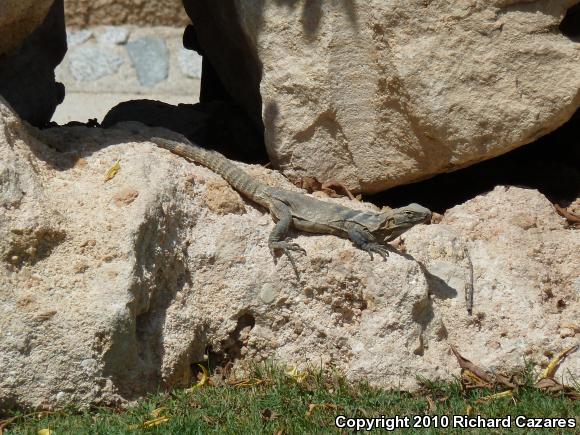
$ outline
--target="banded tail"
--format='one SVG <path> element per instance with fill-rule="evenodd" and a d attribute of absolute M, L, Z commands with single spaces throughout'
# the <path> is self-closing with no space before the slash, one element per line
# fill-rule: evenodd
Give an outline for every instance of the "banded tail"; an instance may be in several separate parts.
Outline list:
<path fill-rule="evenodd" d="M 221 154 L 215 151 L 204 149 L 183 138 L 183 142 L 178 142 L 164 138 L 154 137 L 149 140 L 162 148 L 166 149 L 180 156 L 202 165 L 222 176 L 234 189 L 256 202 L 267 207 L 267 205 L 261 198 L 265 186 L 254 180 L 250 176 Z"/>

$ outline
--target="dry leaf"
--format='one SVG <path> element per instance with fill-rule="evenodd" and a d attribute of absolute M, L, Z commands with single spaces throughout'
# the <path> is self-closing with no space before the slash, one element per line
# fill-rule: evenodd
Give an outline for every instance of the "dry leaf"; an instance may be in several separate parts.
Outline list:
<path fill-rule="evenodd" d="M 502 392 L 483 397 L 476 400 L 476 403 L 483 403 L 491 401 L 502 398 L 510 397 L 511 399 L 513 396 L 513 390 L 507 390 Z"/>
<path fill-rule="evenodd" d="M 38 430 L 37 434 L 40 435 L 54 435 L 54 431 L 49 430 L 51 429 L 46 428 L 44 429 L 42 429 Z"/>
<path fill-rule="evenodd" d="M 572 225 L 576 225 L 580 224 L 580 216 L 574 214 L 574 213 L 570 212 L 565 208 L 562 207 L 557 204 L 553 204 L 553 205 L 555 209 L 558 214 L 566 219 L 568 223 Z"/>
<path fill-rule="evenodd" d="M 170 418 L 166 416 L 162 416 L 151 420 L 149 420 L 143 423 L 143 428 L 149 428 L 157 426 L 170 420 Z"/>
<path fill-rule="evenodd" d="M 167 409 L 165 407 L 160 407 L 155 409 L 150 413 L 153 417 L 158 418 L 162 415 L 161 414 Z"/>
<path fill-rule="evenodd" d="M 508 378 L 502 375 L 498 374 L 491 374 L 477 366 L 459 354 L 455 347 L 451 346 L 452 351 L 456 357 L 461 368 L 467 370 L 480 379 L 488 383 L 493 385 L 497 383 L 501 384 L 511 389 L 515 389 L 516 387 L 515 383 L 510 382 Z"/>
<path fill-rule="evenodd" d="M 131 430 L 145 429 L 155 427 L 160 425 L 170 420 L 170 417 L 164 416 L 160 416 L 160 417 L 150 420 L 144 422 L 140 424 L 134 425 L 129 426 L 128 429 Z"/>
<path fill-rule="evenodd" d="M 188 389 L 184 390 L 187 392 L 190 392 L 195 390 L 204 386 L 208 383 L 209 378 L 209 374 L 208 370 L 203 364 L 197 363 L 196 365 L 201 369 L 202 373 L 201 379 L 194 385 Z"/>
<path fill-rule="evenodd" d="M 209 416 L 204 414 L 203 416 L 202 414 L 202 419 L 207 423 L 211 425 L 215 424 L 216 420 L 215 418 Z"/>
<path fill-rule="evenodd" d="M 333 404 L 314 404 L 310 403 L 309 406 L 308 410 L 306 413 L 306 417 L 311 417 L 314 411 L 321 408 L 324 409 L 332 409 L 336 410 L 337 409 L 337 405 Z"/>
<path fill-rule="evenodd" d="M 307 375 L 307 373 L 305 372 L 299 372 L 296 366 L 293 366 L 293 367 L 285 372 L 286 375 L 292 378 L 298 383 L 299 383 L 303 382 Z"/>
<path fill-rule="evenodd" d="M 550 362 L 543 372 L 541 374 L 538 379 L 538 381 L 548 378 L 553 378 L 561 362 L 571 353 L 575 351 L 579 348 L 579 345 L 575 345 L 555 356 Z"/>
<path fill-rule="evenodd" d="M 266 381 L 261 379 L 255 378 L 250 378 L 248 379 L 228 380 L 226 383 L 231 386 L 240 387 L 251 387 L 259 385 L 266 383 Z"/>
<path fill-rule="evenodd" d="M 427 396 L 426 399 L 428 403 L 428 412 L 431 413 L 435 412 L 437 408 L 435 403 L 431 396 Z"/>
<path fill-rule="evenodd" d="M 580 392 L 571 387 L 561 384 L 553 379 L 549 378 L 545 378 L 538 381 L 535 385 L 535 387 L 543 391 L 551 393 L 562 393 L 572 400 L 580 400 Z"/>
<path fill-rule="evenodd" d="M 493 385 L 488 382 L 487 382 L 476 375 L 468 369 L 462 369 L 461 376 L 464 381 L 469 384 L 474 386 L 476 388 L 488 388 L 492 386 Z"/>
<path fill-rule="evenodd" d="M 535 385 L 535 387 L 549 392 L 558 392 L 564 390 L 564 386 L 556 381 L 552 378 L 541 378 Z"/>
<path fill-rule="evenodd" d="M 118 159 L 113 165 L 107 172 L 105 176 L 105 182 L 110 180 L 115 177 L 115 176 L 121 168 L 120 166 L 120 162 Z"/>

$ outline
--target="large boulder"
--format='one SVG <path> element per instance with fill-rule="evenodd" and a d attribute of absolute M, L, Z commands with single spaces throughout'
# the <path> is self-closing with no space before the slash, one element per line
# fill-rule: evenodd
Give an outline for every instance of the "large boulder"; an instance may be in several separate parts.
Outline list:
<path fill-rule="evenodd" d="M 54 0 L 5 0 L 0 3 L 0 56 L 18 48 L 24 41 L 44 20 Z"/>
<path fill-rule="evenodd" d="M 580 53 L 577 43 L 557 29 L 566 12 L 577 0 L 502 1 L 472 2 L 441 1 L 387 2 L 383 1 L 281 2 L 184 0 L 184 4 L 194 24 L 201 47 L 232 97 L 256 118 L 261 107 L 268 151 L 274 163 L 296 182 L 305 175 L 322 181 L 339 180 L 355 190 L 374 192 L 466 166 L 493 157 L 532 141 L 563 124 L 580 105 Z"/>
<path fill-rule="evenodd" d="M 0 104 L 0 331 L 0 407 L 76 404 L 119 403 L 157 389 L 191 384 L 191 364 L 208 352 L 213 361 L 230 360 L 241 366 L 271 358 L 298 366 L 333 364 L 355 380 L 367 379 L 376 386 L 415 389 L 418 376 L 447 379 L 460 371 L 449 349 L 452 343 L 468 358 L 494 368 L 509 370 L 522 366 L 527 359 L 545 366 L 550 356 L 577 341 L 580 293 L 578 271 L 579 232 L 569 229 L 538 191 L 501 187 L 447 212 L 441 225 L 421 225 L 410 230 L 387 261 L 370 257 L 346 240 L 327 235 L 293 234 L 306 253 L 297 257 L 299 280 L 284 256 L 274 263 L 266 245 L 273 223 L 268 212 L 241 198 L 218 175 L 152 145 L 147 138 L 164 132 L 129 122 L 108 130 L 80 127 L 29 131 L 5 106 Z M 265 183 L 296 189 L 277 173 L 259 166 L 239 165 Z M 580 359 L 576 354 L 565 361 L 562 372 L 580 376 Z M 467 313 L 463 294 L 474 284 L 474 315 Z M 320 197 L 363 209 L 377 209 L 368 203 Z M 106 173 L 118 162 L 118 172 L 106 182 Z"/>

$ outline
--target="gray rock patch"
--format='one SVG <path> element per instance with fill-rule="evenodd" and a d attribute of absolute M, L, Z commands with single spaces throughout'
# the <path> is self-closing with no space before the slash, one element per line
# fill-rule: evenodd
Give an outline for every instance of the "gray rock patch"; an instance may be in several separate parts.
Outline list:
<path fill-rule="evenodd" d="M 138 77 L 140 84 L 146 87 L 151 87 L 158 83 L 167 79 L 169 67 L 168 50 L 165 43 L 162 39 L 154 37 L 143 37 L 127 44 L 127 49 Z"/>
<path fill-rule="evenodd" d="M 116 73 L 119 68 L 123 63 L 123 59 L 112 53 L 100 49 L 96 47 L 80 47 L 70 53 L 70 71 L 77 80 L 82 81 L 92 81 Z"/>
<path fill-rule="evenodd" d="M 273 302 L 276 298 L 277 294 L 277 291 L 271 283 L 265 283 L 262 287 L 260 294 L 260 298 L 265 304 L 269 304 Z"/>
<path fill-rule="evenodd" d="M 183 74 L 188 77 L 192 78 L 196 78 L 200 79 L 202 70 L 202 57 L 193 51 L 182 48 L 178 54 L 178 63 Z"/>
<path fill-rule="evenodd" d="M 112 45 L 122 45 L 126 43 L 129 37 L 130 33 L 128 29 L 124 27 L 112 26 L 107 26 L 102 34 L 97 36 L 97 41 L 100 43 Z"/>
<path fill-rule="evenodd" d="M 69 48 L 79 45 L 87 41 L 93 36 L 93 31 L 85 29 L 84 30 L 74 31 L 67 30 L 67 44 Z"/>

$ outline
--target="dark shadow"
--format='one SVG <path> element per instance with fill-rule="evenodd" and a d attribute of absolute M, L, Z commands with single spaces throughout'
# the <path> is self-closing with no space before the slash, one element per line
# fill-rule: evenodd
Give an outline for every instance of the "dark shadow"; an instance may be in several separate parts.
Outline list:
<path fill-rule="evenodd" d="M 580 42 L 580 2 L 567 10 L 566 14 L 559 27 L 560 32 L 569 38 L 577 42 Z"/>
<path fill-rule="evenodd" d="M 577 111 L 568 122 L 553 132 L 532 143 L 500 156 L 451 173 L 442 174 L 421 182 L 394 188 L 382 193 L 364 198 L 380 206 L 400 207 L 412 202 L 417 202 L 439 213 L 488 191 L 499 185 L 523 186 L 539 190 L 551 201 L 566 206 L 580 195 L 580 147 L 578 142 L 580 135 L 580 111 Z"/>
<path fill-rule="evenodd" d="M 429 289 L 429 293 L 434 295 L 437 299 L 452 299 L 458 297 L 458 291 L 452 287 L 448 285 L 446 281 L 439 277 L 430 273 L 424 265 L 419 262 L 417 262 L 423 273 L 426 278 Z"/>
<path fill-rule="evenodd" d="M 56 170 L 66 170 L 75 166 L 80 159 L 108 146 L 123 143 L 148 140 L 139 125 L 127 125 L 122 128 L 113 128 L 120 122 L 136 121 L 150 127 L 161 127 L 179 133 L 203 148 L 217 150 L 230 159 L 250 163 L 264 164 L 268 161 L 262 131 L 258 131 L 250 121 L 244 111 L 232 103 L 217 101 L 205 103 L 173 105 L 153 100 L 137 100 L 124 102 L 116 106 L 105 116 L 102 127 L 92 119 L 86 123 L 72 122 L 62 127 L 52 122 L 51 127 L 59 127 L 54 129 L 48 128 L 39 132 L 30 131 L 31 135 L 41 142 L 29 141 L 31 151 L 40 159 Z M 88 140 L 93 134 L 86 127 L 93 129 L 95 138 Z"/>
<path fill-rule="evenodd" d="M 412 310 L 411 314 L 413 321 L 419 325 L 421 329 L 419 339 L 421 344 L 413 350 L 414 355 L 422 356 L 427 346 L 425 335 L 429 325 L 434 318 L 433 304 L 430 298 L 426 294 L 426 297 L 414 304 Z"/>
<path fill-rule="evenodd" d="M 353 28 L 358 31 L 359 26 L 358 23 L 358 15 L 356 10 L 355 1 L 353 0 L 342 0 L 341 2 L 344 10 Z"/>
<path fill-rule="evenodd" d="M 49 122 L 56 108 L 64 100 L 64 86 L 60 83 L 56 82 L 54 70 L 63 59 L 67 49 L 63 0 L 56 0 L 51 7 L 43 23 L 33 32 L 16 52 L 0 55 L 0 93 L 18 114 L 21 118 L 38 127 L 43 127 Z"/>
<path fill-rule="evenodd" d="M 211 0 L 183 0 L 184 9 L 192 22 L 184 34 L 184 46 L 195 50 L 203 56 L 200 103 L 210 102 L 215 99 L 235 101 L 246 113 L 256 128 L 262 128 L 261 110 L 262 106 L 261 95 L 259 89 L 262 76 L 262 65 L 258 56 L 255 45 L 250 41 L 241 24 L 236 3 L 232 0 L 225 0 L 217 3 Z"/>
<path fill-rule="evenodd" d="M 254 327 L 256 322 L 254 316 L 249 313 L 243 313 L 238 316 L 236 328 L 231 332 L 227 343 L 223 343 L 224 353 L 226 357 L 226 362 L 233 362 L 241 358 L 241 351 L 243 346 L 247 345 L 247 341 L 249 333 Z"/>
<path fill-rule="evenodd" d="M 324 0 L 306 0 L 303 7 L 301 21 L 303 29 L 305 34 L 308 39 L 312 39 L 316 35 L 319 28 L 323 13 L 322 6 Z"/>
<path fill-rule="evenodd" d="M 118 325 L 114 333 L 119 336 L 109 341 L 117 345 L 105 351 L 103 372 L 104 376 L 111 378 L 124 398 L 131 400 L 158 387 L 163 386 L 161 371 L 164 356 L 163 335 L 167 312 L 177 293 L 193 283 L 184 259 L 188 252 L 175 242 L 182 239 L 179 227 L 176 223 L 184 218 L 178 214 L 151 213 L 152 215 L 161 216 L 160 220 L 145 220 L 137 235 L 134 245 L 136 258 L 135 264 L 141 266 L 134 271 L 136 277 L 135 282 L 129 291 L 134 296 L 129 306 L 133 318 L 128 325 Z M 154 289 L 149 293 L 143 293 L 144 287 Z M 173 257 L 162 253 L 174 253 Z M 180 248 L 183 255 L 177 255 Z M 159 251 L 159 256 L 151 254 Z"/>
<path fill-rule="evenodd" d="M 247 345 L 251 332 L 256 323 L 254 315 L 248 312 L 242 312 L 237 314 L 237 321 L 235 329 L 229 333 L 228 337 L 219 344 L 219 349 L 215 350 L 209 345 L 205 350 L 208 357 L 207 364 L 210 371 L 215 374 L 223 374 L 232 366 L 234 362 L 242 358 L 242 348 Z M 191 369 L 194 377 L 200 370 L 194 363 Z"/>
<path fill-rule="evenodd" d="M 102 127 L 109 128 L 120 122 L 137 121 L 151 127 L 161 127 L 174 131 L 183 135 L 193 142 L 204 148 L 216 150 L 231 159 L 248 163 L 266 163 L 267 157 L 262 132 L 257 130 L 243 110 L 234 103 L 221 101 L 214 101 L 205 103 L 173 105 L 153 100 L 138 100 L 121 103 L 110 110 L 103 120 Z"/>
<path fill-rule="evenodd" d="M 305 33 L 313 33 L 317 32 L 323 13 L 323 8 L 324 0 L 305 0 L 302 9 L 302 20 Z M 337 5 L 342 8 L 342 9 L 353 28 L 358 29 L 358 17 L 354 0 L 327 0 L 327 3 L 331 3 L 333 7 Z M 300 6 L 302 2 L 298 0 L 275 0 L 276 5 L 282 5 L 290 9 L 294 9 Z M 261 1 L 260 8 L 262 11 L 266 3 Z M 305 25 L 304 20 L 309 22 Z"/>

